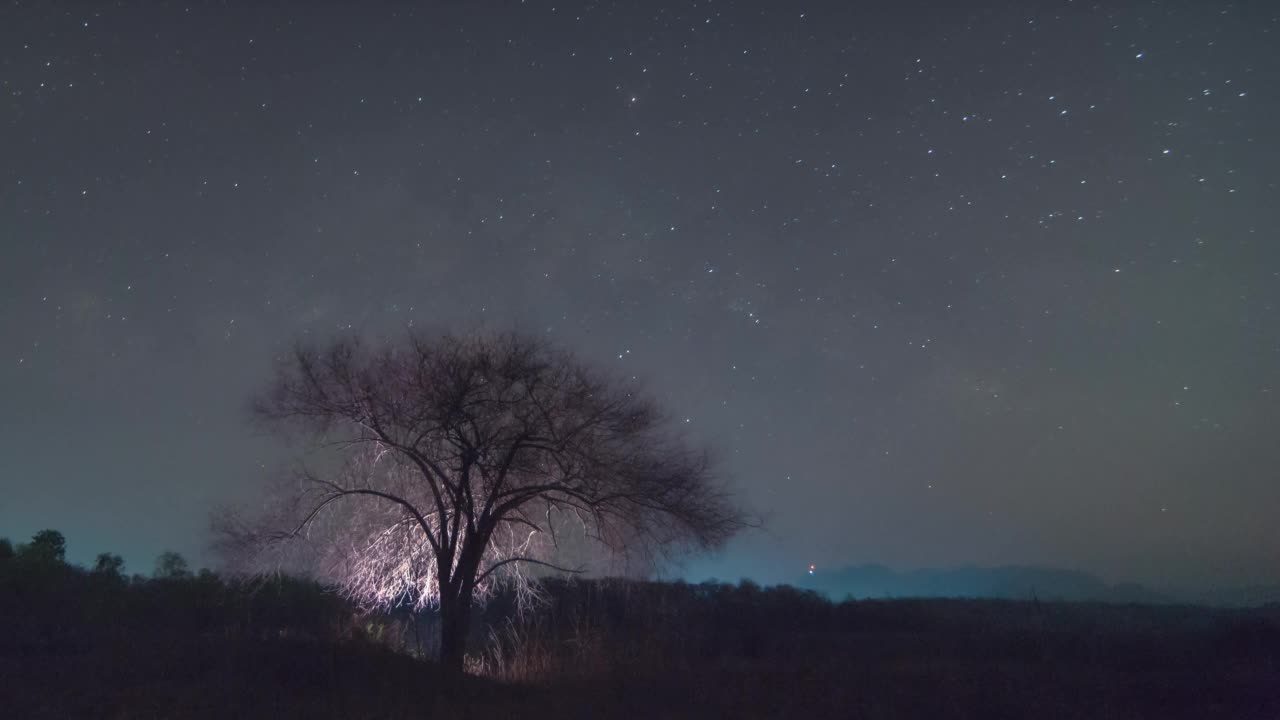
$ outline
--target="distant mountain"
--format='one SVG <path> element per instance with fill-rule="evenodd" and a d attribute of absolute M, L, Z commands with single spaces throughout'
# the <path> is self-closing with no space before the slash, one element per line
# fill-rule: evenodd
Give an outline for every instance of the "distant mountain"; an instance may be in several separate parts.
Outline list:
<path fill-rule="evenodd" d="M 1090 574 L 1077 571 L 1032 566 L 966 567 L 943 569 L 927 569 L 899 572 L 881 565 L 869 564 L 830 570 L 818 570 L 802 577 L 797 586 L 818 591 L 838 601 L 850 596 L 857 598 L 952 597 L 1059 600 L 1064 601 L 1095 601 L 1119 603 L 1168 603 L 1180 600 L 1131 583 L 1111 585 Z"/>
<path fill-rule="evenodd" d="M 1234 607 L 1257 607 L 1265 605 L 1280 605 L 1280 585 L 1255 585 L 1249 586 L 1201 592 L 1190 595 L 1190 600 L 1198 604 Z"/>

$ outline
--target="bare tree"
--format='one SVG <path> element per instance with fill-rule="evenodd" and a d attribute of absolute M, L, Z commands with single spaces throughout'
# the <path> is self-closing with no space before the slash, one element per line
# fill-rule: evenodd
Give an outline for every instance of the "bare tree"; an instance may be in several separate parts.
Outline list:
<path fill-rule="evenodd" d="M 300 346 L 282 362 L 277 378 L 255 402 L 255 415 L 268 423 L 305 430 L 314 447 L 329 450 L 328 471 L 304 470 L 264 517 L 278 532 L 252 531 L 250 525 L 223 525 L 228 535 L 259 549 L 284 549 L 300 540 L 312 551 L 313 571 L 368 608 L 406 603 L 439 608 L 441 620 L 441 662 L 450 669 L 461 669 L 473 601 L 481 600 L 503 578 L 523 586 L 531 567 L 562 571 L 558 551 L 571 535 L 589 541 L 615 557 L 653 559 L 675 550 L 718 547 L 745 523 L 714 474 L 706 452 L 692 448 L 638 386 L 594 369 L 540 341 L 516 334 L 468 338 L 409 336 L 405 342 L 371 349 L 354 340 L 337 340 L 322 348 Z"/>

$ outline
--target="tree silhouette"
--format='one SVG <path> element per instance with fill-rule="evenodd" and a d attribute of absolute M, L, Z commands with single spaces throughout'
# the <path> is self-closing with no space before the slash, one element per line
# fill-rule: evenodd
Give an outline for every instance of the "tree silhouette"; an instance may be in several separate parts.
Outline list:
<path fill-rule="evenodd" d="M 7 538 L 0 538 L 0 561 L 10 559 L 14 557 L 14 549 L 11 541 Z"/>
<path fill-rule="evenodd" d="M 123 558 L 116 554 L 104 552 L 97 555 L 95 561 L 92 572 L 104 575 L 121 576 L 123 572 L 124 562 Z"/>
<path fill-rule="evenodd" d="M 20 547 L 19 553 L 22 557 L 40 562 L 53 563 L 65 563 L 66 544 L 64 535 L 57 530 L 47 529 L 36 533 L 28 544 Z"/>
<path fill-rule="evenodd" d="M 255 404 L 256 415 L 267 423 L 304 430 L 329 471 L 302 470 L 262 522 L 223 521 L 224 549 L 278 549 L 302 539 L 316 556 L 315 572 L 367 607 L 438 606 L 441 618 L 440 661 L 451 670 L 461 670 L 473 600 L 484 598 L 501 578 L 521 586 L 530 567 L 569 570 L 557 564 L 559 547 L 570 537 L 588 541 L 618 557 L 651 561 L 678 549 L 718 547 L 745 523 L 712 471 L 707 454 L 690 446 L 636 383 L 613 378 L 540 341 L 516 334 L 470 338 L 409 336 L 405 342 L 371 349 L 354 340 L 338 340 L 321 349 L 300 346 L 282 362 L 279 375 Z"/>
<path fill-rule="evenodd" d="M 187 562 L 181 554 L 171 551 L 166 551 L 157 556 L 153 576 L 162 579 L 176 579 L 185 577 L 190 574 Z"/>

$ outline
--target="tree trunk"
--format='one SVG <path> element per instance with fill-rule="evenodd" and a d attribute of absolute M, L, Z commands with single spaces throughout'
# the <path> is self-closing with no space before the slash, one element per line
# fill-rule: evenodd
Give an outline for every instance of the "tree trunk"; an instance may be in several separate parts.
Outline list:
<path fill-rule="evenodd" d="M 462 674 L 471 618 L 472 589 L 469 583 L 464 583 L 455 597 L 442 596 L 440 606 L 441 628 L 439 661 L 442 669 L 451 674 Z"/>

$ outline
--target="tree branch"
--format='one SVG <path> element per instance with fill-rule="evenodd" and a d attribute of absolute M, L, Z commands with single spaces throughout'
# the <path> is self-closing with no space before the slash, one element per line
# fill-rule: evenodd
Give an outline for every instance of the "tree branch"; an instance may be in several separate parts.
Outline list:
<path fill-rule="evenodd" d="M 532 564 L 547 567 L 562 572 L 573 574 L 580 574 L 585 572 L 585 567 L 581 567 L 574 569 L 562 567 L 549 562 L 527 557 L 512 557 L 495 563 L 477 576 L 476 583 L 477 585 L 495 571 L 503 566 L 519 562 Z"/>

